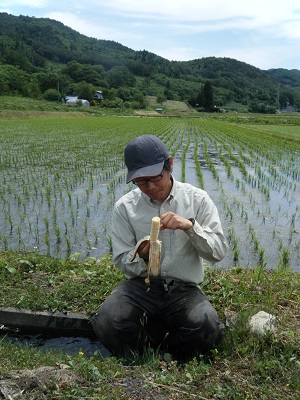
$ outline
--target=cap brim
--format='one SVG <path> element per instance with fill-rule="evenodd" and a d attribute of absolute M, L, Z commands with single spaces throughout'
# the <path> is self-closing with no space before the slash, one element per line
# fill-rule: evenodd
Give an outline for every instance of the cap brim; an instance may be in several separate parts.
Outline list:
<path fill-rule="evenodd" d="M 154 165 L 148 166 L 132 171 L 128 172 L 126 183 L 128 183 L 138 178 L 146 177 L 150 177 L 154 176 L 159 175 L 162 171 L 164 164 L 165 161 L 163 161 L 159 163 Z"/>

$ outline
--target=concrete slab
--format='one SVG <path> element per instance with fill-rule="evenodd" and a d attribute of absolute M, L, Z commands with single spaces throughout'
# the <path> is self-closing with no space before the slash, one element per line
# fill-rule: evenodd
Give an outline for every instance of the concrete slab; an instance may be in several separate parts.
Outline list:
<path fill-rule="evenodd" d="M 82 315 L 77 313 L 71 313 L 65 314 L 61 312 L 56 313 L 44 312 L 36 312 L 28 310 L 12 308 L 0 308 L 0 326 L 2 325 L 7 328 L 11 328 L 18 329 L 19 332 L 30 333 L 30 334 L 39 333 L 54 336 L 71 336 L 92 337 L 96 337 L 89 319 Z"/>

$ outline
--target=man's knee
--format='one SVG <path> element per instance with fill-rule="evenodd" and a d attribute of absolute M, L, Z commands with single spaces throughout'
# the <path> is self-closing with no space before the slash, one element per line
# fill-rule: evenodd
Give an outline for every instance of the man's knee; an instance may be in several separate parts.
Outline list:
<path fill-rule="evenodd" d="M 126 300 L 121 293 L 114 292 L 108 297 L 100 307 L 97 313 L 92 319 L 91 321 L 94 331 L 101 342 L 114 354 L 121 354 L 125 348 L 137 348 L 141 342 L 143 334 L 143 311 Z"/>
<path fill-rule="evenodd" d="M 219 340 L 222 336 L 224 330 L 224 326 L 219 317 L 216 311 L 206 298 L 205 300 L 195 305 L 188 310 L 186 310 L 185 316 L 182 318 L 181 325 L 170 334 L 169 341 L 169 348 L 170 352 L 182 358 L 188 357 L 209 351 Z"/>
<path fill-rule="evenodd" d="M 195 332 L 196 336 L 198 335 L 203 343 L 211 344 L 215 343 L 222 333 L 224 326 L 219 317 L 216 311 L 209 301 L 206 299 L 195 307 L 190 311 L 188 319 L 192 328 L 190 332 Z"/>

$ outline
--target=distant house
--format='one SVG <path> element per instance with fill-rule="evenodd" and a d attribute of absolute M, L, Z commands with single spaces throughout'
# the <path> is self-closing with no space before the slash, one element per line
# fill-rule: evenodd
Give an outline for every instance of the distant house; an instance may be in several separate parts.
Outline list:
<path fill-rule="evenodd" d="M 76 107 L 88 107 L 90 106 L 90 102 L 87 100 L 78 98 L 78 96 L 74 95 L 68 95 L 64 97 L 64 102 L 67 106 Z M 94 92 L 93 100 L 101 102 L 104 98 L 102 92 L 103 91 L 98 90 Z"/>
<path fill-rule="evenodd" d="M 286 107 L 281 110 L 284 112 L 293 112 L 297 110 L 293 107 L 293 106 L 288 103 L 290 102 L 287 102 Z"/>
<path fill-rule="evenodd" d="M 282 107 L 281 112 L 294 112 L 298 110 L 294 107 L 295 106 L 290 105 L 290 103 L 291 102 L 287 101 L 285 106 Z"/>
<path fill-rule="evenodd" d="M 66 104 L 68 100 L 72 101 L 77 101 L 78 97 L 79 96 L 75 96 L 67 95 L 69 96 L 65 96 L 64 101 Z"/>
<path fill-rule="evenodd" d="M 163 109 L 161 108 L 156 108 L 156 112 L 161 113 L 162 113 Z"/>
<path fill-rule="evenodd" d="M 94 100 L 100 101 L 104 99 L 102 92 L 103 91 L 97 91 L 99 90 L 95 91 L 94 98 Z"/>
<path fill-rule="evenodd" d="M 65 99 L 65 104 L 70 107 L 89 107 L 90 105 L 89 101 L 84 99 L 79 99 L 78 96 L 66 96 Z"/>

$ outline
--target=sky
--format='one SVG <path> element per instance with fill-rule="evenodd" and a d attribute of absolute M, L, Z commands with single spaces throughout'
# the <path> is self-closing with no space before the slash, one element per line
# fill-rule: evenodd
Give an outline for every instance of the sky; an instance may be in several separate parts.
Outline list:
<path fill-rule="evenodd" d="M 95 38 L 115 41 L 134 50 L 146 50 L 169 60 L 180 61 L 187 61 L 207 57 L 229 57 L 265 70 L 273 68 L 300 69 L 300 0 L 253 0 L 249 1 L 235 0 L 111 0 L 0 0 L 0 12 L 6 12 L 16 16 L 23 15 L 36 18 L 43 17 L 56 20 L 84 35 Z"/>

